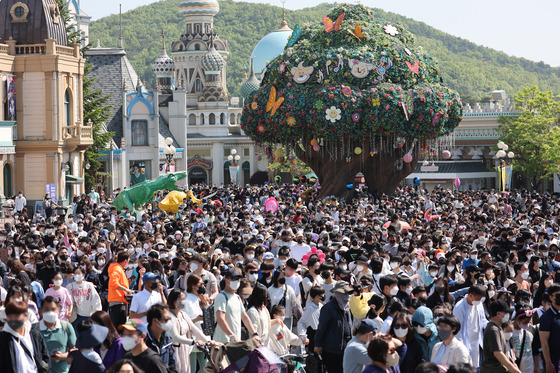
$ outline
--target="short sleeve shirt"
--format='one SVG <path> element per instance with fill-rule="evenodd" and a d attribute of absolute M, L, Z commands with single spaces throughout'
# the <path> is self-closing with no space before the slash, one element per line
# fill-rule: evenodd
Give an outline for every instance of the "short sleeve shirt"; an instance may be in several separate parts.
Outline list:
<path fill-rule="evenodd" d="M 214 310 L 216 314 L 218 311 L 225 312 L 225 320 L 233 333 L 237 338 L 241 339 L 241 316 L 244 311 L 244 307 L 241 298 L 236 294 L 231 294 L 226 292 L 222 292 L 215 298 L 214 305 Z M 214 340 L 225 344 L 229 342 L 229 338 L 217 323 L 214 334 Z"/>
<path fill-rule="evenodd" d="M 142 291 L 134 295 L 131 302 L 130 311 L 138 313 L 142 313 L 147 312 L 149 308 L 153 305 L 158 303 L 162 303 L 161 293 L 154 291 L 150 292 L 144 289 Z M 143 322 L 147 323 L 147 316 L 140 318 Z"/>
<path fill-rule="evenodd" d="M 555 307 L 551 307 L 543 313 L 540 319 L 540 331 L 548 332 L 550 333 L 548 342 L 550 353 L 551 360 L 554 362 L 558 361 L 560 358 L 560 314 L 553 308 Z"/>
<path fill-rule="evenodd" d="M 489 322 L 484 332 L 483 341 L 483 361 L 480 370 L 481 373 L 504 373 L 507 371 L 496 358 L 493 352 L 500 351 L 507 355 L 507 347 L 504 335 L 501 327 L 493 322 Z"/>

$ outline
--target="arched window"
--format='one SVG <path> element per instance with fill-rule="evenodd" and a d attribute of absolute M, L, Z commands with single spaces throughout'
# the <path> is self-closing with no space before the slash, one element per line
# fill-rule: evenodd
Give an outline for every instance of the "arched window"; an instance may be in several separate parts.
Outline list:
<path fill-rule="evenodd" d="M 199 51 L 200 49 L 200 44 L 195 44 L 195 47 L 194 47 L 196 51 Z"/>
<path fill-rule="evenodd" d="M 209 124 L 211 125 L 215 125 L 216 123 L 216 118 L 214 113 L 211 113 L 209 116 Z"/>
<path fill-rule="evenodd" d="M 6 163 L 5 165 L 4 163 L 3 174 L 3 181 L 4 187 L 3 194 L 8 197 L 12 196 L 12 170 L 11 165 Z"/>
<path fill-rule="evenodd" d="M 71 111 L 70 96 L 68 88 L 65 92 L 64 99 L 64 117 L 65 115 L 64 121 L 64 125 L 66 126 L 70 126 L 71 124 Z"/>
<path fill-rule="evenodd" d="M 190 114 L 189 117 L 189 125 L 196 125 L 196 115 L 194 114 Z"/>
<path fill-rule="evenodd" d="M 225 115 L 226 114 L 222 113 L 220 115 L 220 125 L 224 125 L 225 123 Z"/>
<path fill-rule="evenodd" d="M 200 34 L 201 27 L 200 24 L 198 24 L 195 26 L 196 32 L 196 33 Z"/>
<path fill-rule="evenodd" d="M 204 114 L 201 114 L 200 117 L 201 121 L 201 125 L 204 125 L 205 123 L 205 118 Z"/>
<path fill-rule="evenodd" d="M 235 114 L 232 113 L 230 116 L 230 124 L 233 124 L 231 125 L 235 124 Z"/>
<path fill-rule="evenodd" d="M 232 164 L 228 161 L 224 163 L 224 185 L 228 185 L 231 184 L 231 180 L 229 166 Z"/>
<path fill-rule="evenodd" d="M 200 78 L 197 78 L 195 82 L 195 92 L 201 92 L 202 88 L 202 83 Z"/>
<path fill-rule="evenodd" d="M 244 184 L 249 184 L 250 176 L 250 163 L 249 161 L 245 161 L 242 165 L 241 170 L 242 168 L 243 178 Z"/>

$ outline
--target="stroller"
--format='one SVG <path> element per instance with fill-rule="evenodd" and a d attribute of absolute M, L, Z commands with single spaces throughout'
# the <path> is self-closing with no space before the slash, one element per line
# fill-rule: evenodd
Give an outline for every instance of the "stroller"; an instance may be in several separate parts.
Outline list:
<path fill-rule="evenodd" d="M 229 343 L 225 345 L 219 344 L 212 347 L 208 344 L 198 348 L 206 355 L 208 362 L 204 369 L 206 373 L 232 373 L 236 372 L 251 373 L 289 373 L 288 367 L 288 363 L 281 359 L 271 350 L 251 339 L 246 341 Z M 233 363 L 229 364 L 228 361 Z"/>

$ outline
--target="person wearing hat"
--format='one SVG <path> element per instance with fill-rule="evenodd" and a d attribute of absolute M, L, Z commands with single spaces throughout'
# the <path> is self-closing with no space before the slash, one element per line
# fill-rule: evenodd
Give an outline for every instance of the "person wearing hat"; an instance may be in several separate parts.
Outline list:
<path fill-rule="evenodd" d="M 452 312 L 460 322 L 461 326 L 457 333 L 456 338 L 465 345 L 472 359 L 472 363 L 473 367 L 478 368 L 480 364 L 479 358 L 483 340 L 483 332 L 486 327 L 488 322 L 486 318 L 484 306 L 481 299 L 486 296 L 486 288 L 481 285 L 472 285 L 469 289 L 467 295 L 456 304 Z"/>
<path fill-rule="evenodd" d="M 412 317 L 412 325 L 414 329 L 414 336 L 422 350 L 423 359 L 426 361 L 430 360 L 433 348 L 438 341 L 439 341 L 437 329 L 433 321 L 433 314 L 432 310 L 425 306 L 421 306 L 417 308 Z"/>
<path fill-rule="evenodd" d="M 314 352 L 321 355 L 326 367 L 328 373 L 343 373 L 343 353 L 347 343 L 351 338 L 352 328 L 349 304 L 350 297 L 354 290 L 347 281 L 338 281 L 332 290 L 333 296 L 330 301 L 325 304 L 321 310 L 318 327 L 315 336 L 315 345 Z"/>
<path fill-rule="evenodd" d="M 136 318 L 140 319 L 144 322 L 147 322 L 147 313 L 152 305 L 160 303 L 165 303 L 166 298 L 163 290 L 163 286 L 161 283 L 159 274 L 151 272 L 147 272 L 142 277 L 144 289 L 133 296 L 132 299 L 130 309 L 130 318 Z"/>
<path fill-rule="evenodd" d="M 217 323 L 214 333 L 213 340 L 225 344 L 229 342 L 241 342 L 241 321 L 246 326 L 251 336 L 260 341 L 257 331 L 255 331 L 252 323 L 244 308 L 243 303 L 239 295 L 236 293 L 240 285 L 241 272 L 238 268 L 234 267 L 228 270 L 224 276 L 225 288 L 215 297 L 214 304 L 215 319 Z"/>
<path fill-rule="evenodd" d="M 290 257 L 295 259 L 299 262 L 301 262 L 304 255 L 310 251 L 311 249 L 309 245 L 305 243 L 304 242 L 304 235 L 301 231 L 296 234 L 296 243 L 291 246 L 290 249 Z"/>
<path fill-rule="evenodd" d="M 130 360 L 145 372 L 152 373 L 168 373 L 167 367 L 163 362 L 160 356 L 153 350 L 149 348 L 145 342 L 145 339 L 148 333 L 148 329 L 147 324 L 138 319 L 129 319 L 125 324 L 121 325 L 119 329 L 122 330 L 122 342 L 123 348 L 126 352 L 122 358 Z"/>
<path fill-rule="evenodd" d="M 85 372 L 92 373 L 104 373 L 106 369 L 100 356 L 94 349 L 96 347 L 102 344 L 108 335 L 109 329 L 103 326 L 95 324 L 90 320 L 82 320 L 77 327 L 77 336 L 76 347 L 78 350 L 73 356 L 72 363 L 68 373 L 81 373 Z"/>
<path fill-rule="evenodd" d="M 465 270 L 470 266 L 473 265 L 478 265 L 479 262 L 478 257 L 478 250 L 476 246 L 469 251 L 469 258 L 465 259 L 463 262 L 462 269 Z"/>
<path fill-rule="evenodd" d="M 509 307 L 505 301 L 501 300 L 496 300 L 489 306 L 490 320 L 484 332 L 483 343 L 483 360 L 480 369 L 480 373 L 496 373 L 500 372 L 521 373 L 515 362 L 511 361 L 507 356 L 509 348 L 505 339 L 502 328 L 502 324 L 510 320 L 513 309 Z"/>
<path fill-rule="evenodd" d="M 372 320 L 368 319 L 364 319 L 357 326 L 353 337 L 348 343 L 343 356 L 343 369 L 344 373 L 362 373 L 365 367 L 371 363 L 371 359 L 368 355 L 367 350 L 367 345 L 378 332 L 377 324 Z M 403 343 L 399 341 L 399 346 Z"/>

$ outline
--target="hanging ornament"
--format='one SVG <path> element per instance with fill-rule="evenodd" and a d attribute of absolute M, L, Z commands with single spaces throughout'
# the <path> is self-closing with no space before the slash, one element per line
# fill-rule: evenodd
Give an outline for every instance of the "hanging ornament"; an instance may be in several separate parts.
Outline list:
<path fill-rule="evenodd" d="M 349 163 L 352 161 L 352 157 L 351 154 L 348 154 L 346 157 L 346 162 Z"/>
<path fill-rule="evenodd" d="M 281 148 L 277 148 L 274 154 L 275 154 L 276 157 L 279 158 L 283 156 L 283 152 Z"/>
<path fill-rule="evenodd" d="M 403 161 L 406 163 L 408 163 L 412 162 L 413 158 L 411 154 L 410 153 L 406 153 L 403 157 Z"/>
<path fill-rule="evenodd" d="M 444 159 L 450 159 L 451 157 L 451 152 L 448 150 L 444 150 L 442 153 L 443 160 Z"/>
<path fill-rule="evenodd" d="M 259 161 L 263 160 L 262 159 L 262 157 L 260 154 L 256 156 L 256 160 Z"/>
<path fill-rule="evenodd" d="M 316 139 L 312 139 L 310 143 L 312 146 L 318 145 L 318 143 Z"/>
<path fill-rule="evenodd" d="M 320 150 L 320 145 L 317 144 L 313 146 L 313 150 L 317 152 Z"/>
<path fill-rule="evenodd" d="M 377 148 L 372 148 L 370 151 L 370 156 L 373 157 L 379 152 Z"/>
<path fill-rule="evenodd" d="M 362 153 L 362 149 L 360 147 L 356 147 L 354 150 L 354 154 L 359 155 Z"/>

